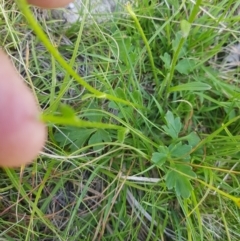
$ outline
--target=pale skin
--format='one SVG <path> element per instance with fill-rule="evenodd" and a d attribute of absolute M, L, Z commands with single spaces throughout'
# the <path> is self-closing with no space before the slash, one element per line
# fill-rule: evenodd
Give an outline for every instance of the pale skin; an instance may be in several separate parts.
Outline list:
<path fill-rule="evenodd" d="M 42 149 L 47 138 L 47 133 L 45 125 L 39 120 L 40 113 L 40 109 L 31 91 L 24 82 L 24 81 L 17 72 L 9 58 L 0 47 L 0 167 L 19 167 L 22 165 L 27 164 L 34 160 Z M 29 3 L 39 7 L 48 8 L 63 7 L 74 0 L 28 0 Z"/>

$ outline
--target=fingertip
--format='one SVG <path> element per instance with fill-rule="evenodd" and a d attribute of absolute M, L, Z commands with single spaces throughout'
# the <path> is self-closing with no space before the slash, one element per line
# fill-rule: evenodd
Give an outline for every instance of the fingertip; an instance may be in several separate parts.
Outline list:
<path fill-rule="evenodd" d="M 70 3 L 74 1 L 72 0 L 28 0 L 28 2 L 29 4 L 43 8 L 58 8 L 67 6 Z"/>

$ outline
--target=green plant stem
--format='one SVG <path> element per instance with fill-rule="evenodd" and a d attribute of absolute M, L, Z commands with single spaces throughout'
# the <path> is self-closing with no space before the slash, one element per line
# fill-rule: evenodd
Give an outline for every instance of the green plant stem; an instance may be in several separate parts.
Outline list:
<path fill-rule="evenodd" d="M 240 207 L 240 198 L 238 198 L 227 193 L 207 183 L 199 179 L 195 179 L 199 182 L 210 189 L 213 190 L 218 193 L 227 198 L 231 200 L 239 207 Z"/>
<path fill-rule="evenodd" d="M 117 125 L 109 124 L 98 122 L 92 122 L 86 121 L 79 119 L 76 117 L 69 117 L 71 118 L 58 116 L 48 115 L 44 115 L 44 114 L 39 118 L 44 122 L 51 122 L 55 124 L 62 125 L 66 125 L 84 128 L 91 128 L 108 129 L 125 130 L 126 128 Z"/>
<path fill-rule="evenodd" d="M 129 2 L 128 4 L 127 2 L 126 7 L 126 8 L 128 12 L 134 21 L 136 25 L 137 29 L 139 32 L 143 40 L 146 47 L 148 53 L 149 59 L 152 69 L 154 77 L 155 83 L 158 86 L 159 81 L 158 80 L 156 68 L 154 62 L 153 56 L 148 41 L 140 24 L 136 15 L 132 9 L 132 8 Z"/>
<path fill-rule="evenodd" d="M 43 31 L 40 26 L 36 21 L 33 16 L 29 8 L 26 0 L 17 0 L 18 4 L 21 11 L 34 31 L 48 51 L 49 51 L 58 62 L 68 73 L 70 75 L 80 84 L 84 87 L 96 97 L 99 98 L 104 98 L 121 103 L 132 106 L 136 106 L 136 105 L 130 102 L 116 97 L 97 90 L 95 89 L 91 86 L 79 76 L 63 58 L 57 50 L 51 43 L 48 38 Z"/>
<path fill-rule="evenodd" d="M 166 77 L 158 93 L 159 96 L 162 96 L 164 89 L 166 92 L 166 97 L 165 99 L 167 100 L 168 95 L 170 91 L 170 89 L 172 82 L 174 74 L 177 61 L 178 61 L 180 52 L 186 40 L 186 37 L 182 37 L 178 45 L 177 49 L 174 53 L 171 65 L 170 72 Z M 191 25 L 192 24 L 196 17 L 199 11 L 200 6 L 202 2 L 202 0 L 197 0 L 191 13 L 188 21 Z"/>
<path fill-rule="evenodd" d="M 166 80 L 166 94 L 168 95 L 170 91 L 170 87 L 172 82 L 175 70 L 175 67 L 179 57 L 180 52 L 185 42 L 185 38 L 183 36 L 180 40 L 179 44 L 176 51 L 175 52 L 173 56 L 173 61 L 172 59 L 171 67 L 169 75 L 167 75 Z"/>

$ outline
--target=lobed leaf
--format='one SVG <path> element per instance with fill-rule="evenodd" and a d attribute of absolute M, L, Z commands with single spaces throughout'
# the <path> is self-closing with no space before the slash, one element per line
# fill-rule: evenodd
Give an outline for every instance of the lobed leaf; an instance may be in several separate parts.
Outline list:
<path fill-rule="evenodd" d="M 193 188 L 188 177 L 186 176 L 194 177 L 192 178 L 196 177 L 196 175 L 192 170 L 190 166 L 178 164 L 175 166 L 176 170 L 172 170 L 167 173 L 165 178 L 166 182 L 166 185 L 168 188 L 170 190 L 174 188 L 176 192 L 176 194 L 183 197 L 184 198 L 188 198 L 190 195 Z"/>
<path fill-rule="evenodd" d="M 184 160 L 188 160 L 190 159 L 190 155 L 189 154 L 192 148 L 192 146 L 184 144 L 181 143 L 183 142 L 179 142 L 176 144 L 171 144 L 169 147 L 169 152 L 170 152 L 172 157 L 177 158 L 181 158 L 182 156 Z"/>
<path fill-rule="evenodd" d="M 156 166 L 160 167 L 166 162 L 167 158 L 167 157 L 166 153 L 162 153 L 156 152 L 152 154 L 152 156 L 151 160 Z"/>
<path fill-rule="evenodd" d="M 173 138 L 173 139 L 177 139 L 180 132 L 182 128 L 182 124 L 179 117 L 175 118 L 174 117 L 173 113 L 170 111 L 169 110 L 165 116 L 165 119 L 167 123 L 167 125 L 164 125 L 163 128 L 165 130 L 166 134 L 167 134 Z"/>

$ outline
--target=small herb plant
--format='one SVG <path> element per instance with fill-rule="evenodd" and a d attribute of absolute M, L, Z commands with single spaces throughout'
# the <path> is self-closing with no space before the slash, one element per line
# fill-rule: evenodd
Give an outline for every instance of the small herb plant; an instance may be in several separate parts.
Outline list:
<path fill-rule="evenodd" d="M 191 152 L 194 146 L 196 146 L 200 141 L 200 139 L 195 132 L 191 132 L 189 135 L 180 138 L 179 135 L 181 131 L 183 126 L 179 117 L 175 117 L 171 111 L 168 111 L 165 116 L 166 125 L 163 126 L 163 129 L 168 136 L 171 137 L 172 142 L 169 146 L 164 145 L 159 147 L 157 152 L 154 152 L 151 159 L 154 164 L 163 171 L 165 172 L 165 177 L 166 185 L 169 190 L 174 189 L 176 193 L 184 198 L 188 198 L 190 195 L 193 188 L 189 180 L 197 177 L 196 173 L 192 170 L 191 163 Z M 186 144 L 183 143 L 186 142 Z"/>

